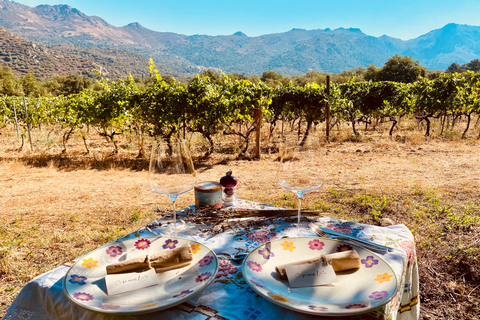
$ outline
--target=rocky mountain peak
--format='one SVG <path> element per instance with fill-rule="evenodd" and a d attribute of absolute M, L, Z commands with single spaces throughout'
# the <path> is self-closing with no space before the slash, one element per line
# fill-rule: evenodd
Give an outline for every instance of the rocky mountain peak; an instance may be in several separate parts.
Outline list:
<path fill-rule="evenodd" d="M 244 33 L 240 31 L 236 32 L 232 35 L 242 37 L 246 37 L 248 36 Z"/>
<path fill-rule="evenodd" d="M 125 26 L 127 27 L 139 29 L 145 29 L 140 23 L 136 22 L 131 22 L 133 23 L 129 23 L 129 24 Z"/>
<path fill-rule="evenodd" d="M 46 18 L 51 17 L 55 20 L 65 20 L 79 18 L 77 17 L 84 19 L 88 17 L 83 13 L 77 9 L 69 6 L 69 5 L 62 4 L 60 5 L 56 5 L 52 6 L 48 5 L 40 5 L 32 9 L 32 11 L 39 15 L 43 16 Z"/>

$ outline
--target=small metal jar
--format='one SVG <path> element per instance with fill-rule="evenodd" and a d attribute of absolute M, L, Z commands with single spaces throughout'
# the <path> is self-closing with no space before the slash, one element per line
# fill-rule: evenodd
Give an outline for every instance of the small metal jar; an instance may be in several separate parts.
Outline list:
<path fill-rule="evenodd" d="M 197 209 L 200 209 L 209 207 L 217 209 L 222 207 L 222 201 L 221 203 L 222 195 L 222 187 L 220 183 L 212 181 L 199 182 L 195 187 L 195 205 Z"/>

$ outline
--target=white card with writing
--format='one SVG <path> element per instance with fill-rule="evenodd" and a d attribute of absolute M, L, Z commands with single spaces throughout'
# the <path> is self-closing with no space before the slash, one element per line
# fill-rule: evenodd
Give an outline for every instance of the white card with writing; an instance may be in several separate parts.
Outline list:
<path fill-rule="evenodd" d="M 333 283 L 338 281 L 337 277 L 334 270 L 332 266 L 327 264 L 321 261 L 314 263 L 309 264 L 293 265 L 289 265 L 285 266 L 285 270 L 289 281 L 290 287 L 306 287 L 315 286 Z"/>
<path fill-rule="evenodd" d="M 158 279 L 154 268 L 153 268 L 143 272 L 136 272 L 117 274 L 110 274 L 105 276 L 106 287 L 108 295 L 113 295 L 130 291 L 132 291 L 151 286 L 160 284 Z"/>

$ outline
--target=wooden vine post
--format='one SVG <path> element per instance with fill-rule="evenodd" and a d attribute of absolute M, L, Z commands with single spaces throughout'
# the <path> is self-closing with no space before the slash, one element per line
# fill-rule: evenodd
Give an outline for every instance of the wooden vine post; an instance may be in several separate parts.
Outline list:
<path fill-rule="evenodd" d="M 25 100 L 25 97 L 23 97 L 23 102 L 25 110 L 25 115 L 26 119 L 27 127 L 31 149 L 33 152 L 33 146 L 32 142 L 30 126 L 30 122 L 28 116 L 28 112 Z"/>
<path fill-rule="evenodd" d="M 261 126 L 262 122 L 263 114 L 261 103 L 257 106 L 257 107 L 254 112 L 254 119 L 256 128 L 256 139 L 255 154 L 255 158 L 260 159 L 260 151 L 261 131 Z M 261 99 L 262 91 L 258 89 L 258 100 L 260 103 Z"/>
<path fill-rule="evenodd" d="M 326 77 L 326 90 L 327 100 L 325 104 L 325 111 L 326 131 L 326 141 L 329 142 L 330 132 L 330 106 L 329 102 L 330 92 L 330 77 L 328 74 Z"/>
<path fill-rule="evenodd" d="M 14 113 L 15 119 L 15 126 L 17 134 L 17 139 L 20 139 L 19 127 L 18 122 L 16 107 L 15 102 L 13 102 Z"/>

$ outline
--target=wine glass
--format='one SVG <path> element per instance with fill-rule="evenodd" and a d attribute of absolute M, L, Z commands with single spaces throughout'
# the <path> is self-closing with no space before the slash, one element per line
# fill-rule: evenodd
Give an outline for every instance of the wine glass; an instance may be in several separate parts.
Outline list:
<path fill-rule="evenodd" d="M 178 196 L 190 190 L 195 186 L 197 179 L 190 151 L 187 144 L 186 140 L 182 139 L 172 139 L 170 143 L 164 142 L 155 142 L 152 149 L 149 167 L 149 172 L 148 176 L 149 186 L 154 192 L 169 196 L 172 201 L 173 215 L 173 222 L 174 226 L 173 237 L 177 234 L 175 202 Z"/>
<path fill-rule="evenodd" d="M 277 173 L 277 180 L 280 186 L 295 193 L 298 198 L 298 207 L 297 236 L 301 234 L 300 230 L 301 208 L 301 201 L 305 193 L 319 189 L 324 183 L 322 159 L 320 143 L 318 138 L 310 135 L 305 139 L 300 139 L 296 137 L 286 137 L 282 142 L 280 146 L 280 161 Z"/>

